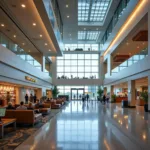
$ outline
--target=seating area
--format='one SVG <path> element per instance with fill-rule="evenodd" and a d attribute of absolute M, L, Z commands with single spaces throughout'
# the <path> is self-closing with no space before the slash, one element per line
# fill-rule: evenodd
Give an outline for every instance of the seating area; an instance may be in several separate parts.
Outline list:
<path fill-rule="evenodd" d="M 32 125 L 34 128 L 34 125 L 40 123 L 38 122 L 43 122 L 43 119 L 45 122 L 45 118 L 50 118 L 51 113 L 52 109 L 58 109 L 58 110 L 62 108 L 66 103 L 66 99 L 65 98 L 49 99 L 50 98 L 43 100 L 37 100 L 36 103 L 33 103 L 29 102 L 28 104 L 24 104 L 24 102 L 20 102 L 20 104 L 11 105 L 13 104 L 10 101 L 7 106 L 3 107 L 1 107 L 3 112 L 5 113 L 2 114 L 6 114 L 2 117 L 2 121 L 1 124 L 3 124 L 3 120 L 9 120 L 14 119 L 17 126 L 20 125 L 23 127 L 26 125 Z M 5 109 L 5 112 L 4 111 Z M 4 137 L 5 139 L 5 136 Z"/>

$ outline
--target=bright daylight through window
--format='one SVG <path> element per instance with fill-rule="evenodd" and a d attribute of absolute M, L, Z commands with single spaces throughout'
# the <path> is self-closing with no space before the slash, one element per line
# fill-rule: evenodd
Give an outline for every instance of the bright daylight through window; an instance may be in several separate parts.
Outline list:
<path fill-rule="evenodd" d="M 60 79 L 92 79 L 96 79 L 98 78 L 99 70 L 99 54 L 64 54 L 63 57 L 57 57 L 57 78 Z"/>

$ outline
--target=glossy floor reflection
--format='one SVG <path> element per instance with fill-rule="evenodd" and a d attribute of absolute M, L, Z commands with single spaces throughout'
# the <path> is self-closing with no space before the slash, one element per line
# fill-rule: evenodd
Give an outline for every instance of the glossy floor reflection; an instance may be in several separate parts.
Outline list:
<path fill-rule="evenodd" d="M 111 104 L 103 105 L 95 101 L 87 102 L 83 104 L 81 101 L 73 101 L 66 106 L 57 116 L 47 123 L 39 130 L 32 136 L 17 148 L 17 150 L 127 150 L 148 150 L 150 146 L 150 114 L 143 111 L 142 107 L 138 107 L 138 109 L 129 109 L 127 108 L 123 109 L 117 104 Z"/>

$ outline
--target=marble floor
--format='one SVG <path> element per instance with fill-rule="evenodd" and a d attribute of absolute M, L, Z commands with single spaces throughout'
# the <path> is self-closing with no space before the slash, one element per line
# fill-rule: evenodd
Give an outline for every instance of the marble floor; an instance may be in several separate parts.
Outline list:
<path fill-rule="evenodd" d="M 143 111 L 143 107 L 139 107 L 136 109 L 132 109 L 124 108 L 123 110 L 119 104 L 109 104 L 103 105 L 96 101 L 87 102 L 83 104 L 81 101 L 72 101 L 55 117 L 48 122 L 40 129 L 36 133 L 30 137 L 15 150 L 146 150 L 150 149 L 150 114 Z"/>

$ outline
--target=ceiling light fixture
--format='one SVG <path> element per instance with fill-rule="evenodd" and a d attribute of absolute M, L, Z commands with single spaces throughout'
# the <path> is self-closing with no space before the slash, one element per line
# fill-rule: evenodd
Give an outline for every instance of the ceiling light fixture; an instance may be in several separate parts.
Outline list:
<path fill-rule="evenodd" d="M 0 25 L 3 27 L 6 25 L 2 24 Z"/>
<path fill-rule="evenodd" d="M 51 51 L 50 48 L 49 51 Z"/>
<path fill-rule="evenodd" d="M 69 34 L 70 36 L 72 35 L 70 34 Z"/>
<path fill-rule="evenodd" d="M 71 17 L 69 16 L 68 14 L 67 18 Z"/>
<path fill-rule="evenodd" d="M 66 7 L 67 8 L 70 6 L 67 4 Z"/>
<path fill-rule="evenodd" d="M 45 43 L 45 46 L 47 46 L 47 43 Z"/>
<path fill-rule="evenodd" d="M 33 23 L 33 26 L 36 26 L 36 23 Z"/>
<path fill-rule="evenodd" d="M 136 47 L 139 49 L 139 46 Z"/>
<path fill-rule="evenodd" d="M 40 34 L 40 37 L 42 37 L 42 34 Z"/>
<path fill-rule="evenodd" d="M 25 8 L 27 6 L 25 4 L 21 4 L 21 7 Z"/>
<path fill-rule="evenodd" d="M 98 29 L 99 28 L 95 29 L 98 30 Z"/>
<path fill-rule="evenodd" d="M 22 43 L 22 45 L 25 45 L 25 43 Z"/>
<path fill-rule="evenodd" d="M 127 20 L 119 31 L 117 35 L 116 36 L 107 49 L 104 53 L 104 56 L 106 56 L 106 55 L 112 48 L 116 43 L 120 37 L 121 36 L 125 33 L 123 32 L 127 32 L 125 31 L 128 30 L 129 27 L 132 22 L 133 22 L 134 18 L 136 18 L 136 14 L 137 16 L 138 14 L 142 9 L 145 3 L 146 5 L 147 3 L 147 1 L 145 0 L 140 1 L 139 3 L 128 18 Z"/>
<path fill-rule="evenodd" d="M 30 52 L 30 51 L 31 50 L 27 51 Z"/>
<path fill-rule="evenodd" d="M 86 28 L 83 29 L 86 30 Z"/>
<path fill-rule="evenodd" d="M 15 38 L 16 38 L 16 35 L 12 36 Z"/>

